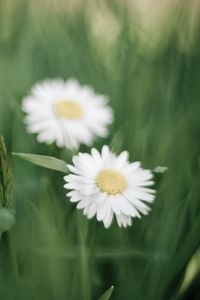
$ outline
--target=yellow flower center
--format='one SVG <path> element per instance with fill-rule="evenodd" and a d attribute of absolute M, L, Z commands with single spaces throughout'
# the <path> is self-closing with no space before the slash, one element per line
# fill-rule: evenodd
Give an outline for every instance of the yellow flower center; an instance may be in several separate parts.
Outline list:
<path fill-rule="evenodd" d="M 125 177 L 119 172 L 114 170 L 108 169 L 101 171 L 96 177 L 96 183 L 98 187 L 99 187 L 101 191 L 106 193 L 110 195 L 114 195 L 122 193 L 125 189 L 127 185 L 127 182 Z"/>
<path fill-rule="evenodd" d="M 74 101 L 68 100 L 63 100 L 65 101 L 60 101 L 55 104 L 54 109 L 56 114 L 61 117 L 68 119 L 78 119 L 81 117 L 82 113 L 82 109 L 79 104 Z"/>

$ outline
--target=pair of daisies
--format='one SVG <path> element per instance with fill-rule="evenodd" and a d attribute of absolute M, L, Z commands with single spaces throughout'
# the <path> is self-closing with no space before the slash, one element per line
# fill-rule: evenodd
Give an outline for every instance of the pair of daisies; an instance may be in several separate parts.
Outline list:
<path fill-rule="evenodd" d="M 73 164 L 68 166 L 70 174 L 64 177 L 66 184 L 63 186 L 71 192 L 66 193 L 71 202 L 77 203 L 77 209 L 83 209 L 83 214 L 90 218 L 96 216 L 97 220 L 103 222 L 105 227 L 109 227 L 115 214 L 118 225 L 125 227 L 130 226 L 134 217 L 140 218 L 142 214 L 147 215 L 150 209 L 146 203 L 154 201 L 155 195 L 155 190 L 151 188 L 154 182 L 152 180 L 153 176 L 151 170 L 144 170 L 139 162 L 128 163 L 128 154 L 125 150 L 118 156 L 111 152 L 107 146 L 103 146 L 101 152 L 94 148 L 91 150 L 91 154 L 85 153 L 79 153 L 73 157 Z M 25 120 L 28 132 L 37 134 L 37 138 L 38 142 L 44 142 L 48 144 L 55 142 L 58 147 L 65 147 L 69 149 L 77 150 L 82 143 L 91 146 L 95 137 L 105 137 L 108 133 L 108 125 L 112 123 L 113 119 L 113 113 L 111 109 L 107 104 L 108 101 L 106 96 L 96 94 L 93 89 L 87 86 L 82 86 L 75 80 L 71 80 L 65 81 L 59 79 L 55 80 L 46 80 L 33 86 L 30 95 L 24 98 L 22 108 L 27 114 Z"/>

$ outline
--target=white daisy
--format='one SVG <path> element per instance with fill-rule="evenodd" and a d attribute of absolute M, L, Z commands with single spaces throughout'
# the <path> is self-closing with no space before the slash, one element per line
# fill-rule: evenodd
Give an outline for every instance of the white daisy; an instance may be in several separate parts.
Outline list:
<path fill-rule="evenodd" d="M 117 156 L 109 150 L 108 146 L 103 146 L 101 153 L 99 153 L 94 147 L 91 151 L 92 154 L 80 153 L 73 158 L 73 165 L 68 165 L 68 169 L 72 174 L 65 176 L 64 178 L 67 183 L 63 186 L 67 189 L 72 190 L 66 194 L 70 199 L 71 202 L 77 202 L 77 209 L 83 209 L 83 214 L 90 218 L 94 217 L 96 215 L 98 221 L 103 221 L 105 227 L 108 228 L 112 221 L 114 214 L 116 217 L 118 225 L 126 227 L 131 225 L 133 216 L 140 218 L 142 214 L 147 215 L 150 209 L 146 204 L 153 201 L 155 197 L 155 190 L 149 187 L 155 183 L 152 180 L 153 176 L 151 171 L 142 169 L 140 162 L 128 163 L 128 152 L 124 151 L 118 156 Z"/>
<path fill-rule="evenodd" d="M 156 166 L 153 171 L 156 173 L 161 173 L 162 174 L 166 172 L 167 170 L 168 172 L 168 167 L 164 166 Z"/>
<path fill-rule="evenodd" d="M 54 143 L 55 141 L 58 147 L 65 147 L 71 149 L 78 149 L 79 145 L 82 144 L 91 145 L 95 137 L 95 136 L 104 137 L 108 134 L 107 125 L 112 122 L 112 110 L 107 105 L 107 97 L 102 95 L 95 94 L 92 88 L 88 86 L 81 86 L 78 81 L 71 79 L 65 82 L 64 80 L 60 79 L 55 80 L 46 80 L 33 86 L 31 94 L 23 99 L 22 109 L 27 113 L 25 120 L 28 132 L 33 133 L 38 133 L 37 138 L 38 142 L 44 142 L 48 144 Z"/>

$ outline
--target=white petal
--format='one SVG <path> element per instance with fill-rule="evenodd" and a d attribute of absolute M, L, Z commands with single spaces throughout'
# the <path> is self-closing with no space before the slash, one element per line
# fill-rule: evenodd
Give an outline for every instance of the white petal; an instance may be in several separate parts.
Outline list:
<path fill-rule="evenodd" d="M 138 189 L 139 190 L 129 188 L 127 189 L 122 193 L 129 199 L 133 198 L 137 198 L 143 200 L 141 201 L 149 202 L 153 202 L 154 198 L 155 200 L 155 195 L 149 193 L 143 192 Z"/>
<path fill-rule="evenodd" d="M 77 208 L 80 209 L 82 209 L 90 205 L 91 203 L 91 199 L 92 198 L 88 197 L 82 200 L 77 204 Z"/>
<path fill-rule="evenodd" d="M 149 180 L 153 178 L 153 174 L 150 172 L 152 171 L 139 169 L 138 171 L 132 173 L 130 177 L 131 181 L 134 184 L 138 182 Z"/>
<path fill-rule="evenodd" d="M 111 225 L 113 218 L 113 212 L 109 207 L 103 220 L 103 221 L 105 228 L 109 228 L 110 224 Z"/>
<path fill-rule="evenodd" d="M 79 192 L 75 190 L 76 191 L 72 191 L 68 193 L 67 194 L 67 195 L 70 199 L 71 202 L 76 202 L 80 201 L 83 197 Z"/>
<path fill-rule="evenodd" d="M 121 212 L 118 202 L 116 201 L 116 197 L 112 195 L 109 195 L 108 198 L 109 203 L 114 213 L 117 215 L 121 214 Z"/>
<path fill-rule="evenodd" d="M 67 166 L 70 172 L 73 172 L 71 173 L 82 175 L 81 169 L 80 171 L 78 168 L 77 168 L 73 166 L 68 164 Z"/>
<path fill-rule="evenodd" d="M 107 210 L 109 210 L 109 201 L 108 203 L 107 199 L 105 199 L 102 204 L 100 204 L 97 210 L 97 220 L 99 221 L 103 220 L 104 216 L 105 217 Z"/>
<path fill-rule="evenodd" d="M 102 158 L 105 162 L 107 160 L 110 153 L 109 149 L 107 145 L 105 145 L 102 147 L 101 156 L 102 154 Z"/>
<path fill-rule="evenodd" d="M 139 168 L 141 165 L 141 163 L 137 161 L 138 162 L 131 163 L 124 167 L 126 168 L 123 168 L 123 172 L 126 174 L 132 173 L 138 169 L 139 169 Z"/>
<path fill-rule="evenodd" d="M 129 215 L 133 217 L 138 216 L 138 214 L 136 210 L 133 205 L 130 204 L 123 195 L 119 195 L 121 196 L 116 196 L 116 200 L 118 204 L 119 209 L 120 207 L 120 212 L 126 215 Z"/>
<path fill-rule="evenodd" d="M 123 227 L 122 226 L 126 228 L 126 227 L 131 225 L 132 221 L 131 223 L 131 218 L 132 217 L 128 216 L 122 214 L 117 216 L 116 215 L 117 222 L 119 226 L 119 227 Z"/>
<path fill-rule="evenodd" d="M 114 167 L 118 170 L 120 170 L 124 168 L 127 164 L 128 157 L 128 153 L 127 151 L 123 151 L 116 159 L 114 165 Z"/>
<path fill-rule="evenodd" d="M 88 184 L 95 184 L 95 179 L 86 177 L 87 176 L 82 176 L 70 174 L 71 175 L 67 175 L 63 178 L 68 182 L 73 182 L 83 184 L 81 183 Z"/>
<path fill-rule="evenodd" d="M 96 203 L 92 203 L 92 204 L 84 209 L 84 213 L 85 211 L 88 218 L 89 219 L 93 217 L 94 217 L 95 213 L 96 214 L 98 206 Z"/>

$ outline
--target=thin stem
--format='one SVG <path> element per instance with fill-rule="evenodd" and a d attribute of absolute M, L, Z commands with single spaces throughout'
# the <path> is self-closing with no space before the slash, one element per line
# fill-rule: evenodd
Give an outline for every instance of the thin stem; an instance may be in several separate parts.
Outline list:
<path fill-rule="evenodd" d="M 82 299 L 85 300 L 90 300 L 91 298 L 91 288 L 90 284 L 91 280 L 90 275 L 89 260 L 89 256 L 87 244 L 88 232 L 88 223 L 86 219 L 81 215 L 77 213 L 77 220 L 78 232 L 80 247 L 80 264 L 81 284 L 81 291 Z"/>

